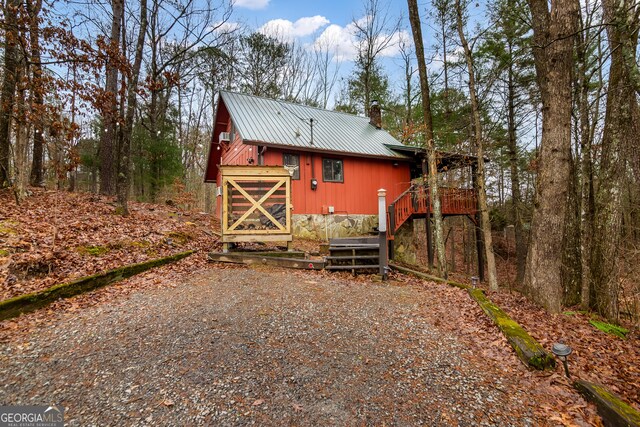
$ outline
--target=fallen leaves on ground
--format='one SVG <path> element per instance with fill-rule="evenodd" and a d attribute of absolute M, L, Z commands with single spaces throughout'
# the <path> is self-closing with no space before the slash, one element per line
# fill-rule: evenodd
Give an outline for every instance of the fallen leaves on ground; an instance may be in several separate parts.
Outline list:
<path fill-rule="evenodd" d="M 134 202 L 130 202 L 130 215 L 126 217 L 115 214 L 115 204 L 112 198 L 83 193 L 73 193 L 33 189 L 33 195 L 18 206 L 8 190 L 0 192 L 0 253 L 7 256 L 0 256 L 0 300 L 44 289 L 56 284 L 110 269 L 161 257 L 192 249 L 214 249 L 219 246 L 218 239 L 211 229 L 215 225 L 210 215 L 196 212 L 186 212 L 174 207 Z M 203 253 L 190 258 L 184 264 L 195 264 L 202 266 L 206 260 Z"/>

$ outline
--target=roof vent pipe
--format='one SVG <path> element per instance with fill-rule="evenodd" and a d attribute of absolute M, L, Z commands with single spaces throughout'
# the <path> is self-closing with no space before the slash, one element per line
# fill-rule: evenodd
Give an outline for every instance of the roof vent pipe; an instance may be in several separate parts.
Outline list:
<path fill-rule="evenodd" d="M 378 100 L 372 100 L 370 107 L 369 113 L 370 123 L 372 125 L 378 129 L 382 129 L 381 110 Z"/>
<path fill-rule="evenodd" d="M 310 145 L 314 145 L 313 132 L 313 125 L 314 119 L 312 118 L 310 118 Z"/>

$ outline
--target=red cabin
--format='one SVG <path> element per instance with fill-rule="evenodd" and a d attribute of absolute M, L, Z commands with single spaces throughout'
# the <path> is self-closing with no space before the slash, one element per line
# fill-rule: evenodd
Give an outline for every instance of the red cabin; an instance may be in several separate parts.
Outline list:
<path fill-rule="evenodd" d="M 286 166 L 292 177 L 291 192 L 293 233 L 298 236 L 321 238 L 368 234 L 377 228 L 377 189 L 386 188 L 388 202 L 405 200 L 413 178 L 421 175 L 422 150 L 402 144 L 381 128 L 379 106 L 374 104 L 369 118 L 295 104 L 283 101 L 223 91 L 219 97 L 205 180 L 221 185 L 219 165 L 243 165 Z M 443 206 L 461 206 L 467 211 L 448 214 L 475 214 L 475 203 L 473 195 L 464 193 L 463 197 L 471 199 L 463 203 L 448 203 L 443 199 Z M 470 156 L 444 155 L 440 163 L 443 168 L 450 167 L 454 161 L 469 161 Z M 392 214 L 395 228 L 400 227 L 396 219 L 406 220 L 408 212 L 403 204 L 403 214 Z M 424 209 L 419 209 L 424 203 L 415 205 L 415 214 L 425 214 Z"/>

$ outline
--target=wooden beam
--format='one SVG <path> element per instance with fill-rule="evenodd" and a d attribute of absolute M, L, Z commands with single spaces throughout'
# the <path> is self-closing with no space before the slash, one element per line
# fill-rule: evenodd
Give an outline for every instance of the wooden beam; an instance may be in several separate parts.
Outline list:
<path fill-rule="evenodd" d="M 153 268 L 180 260 L 196 252 L 192 250 L 165 257 L 129 265 L 93 275 L 77 279 L 70 282 L 55 285 L 43 290 L 27 294 L 20 295 L 0 302 L 0 320 L 12 318 L 24 313 L 30 312 L 47 305 L 58 299 L 67 298 L 99 288 L 135 275 Z"/>
<path fill-rule="evenodd" d="M 224 165 L 219 167 L 223 175 L 233 178 L 240 177 L 254 177 L 258 176 L 281 177 L 290 177 L 289 172 L 281 166 L 246 166 Z"/>
<path fill-rule="evenodd" d="M 236 242 L 289 242 L 293 240 L 292 235 L 290 234 L 256 234 L 255 232 L 252 234 L 232 234 L 234 235 L 223 234 L 222 239 L 223 243 Z"/>
<path fill-rule="evenodd" d="M 626 403 L 618 396 L 601 385 L 581 380 L 574 382 L 574 387 L 579 391 L 590 401 L 596 404 L 599 415 L 602 417 L 604 426 L 609 426 L 640 427 L 640 412 L 636 409 Z"/>
<path fill-rule="evenodd" d="M 287 268 L 314 270 L 322 270 L 325 266 L 325 262 L 322 260 L 314 260 L 297 258 L 275 257 L 271 256 L 242 253 L 209 253 L 209 260 L 216 262 L 232 263 L 236 263 L 248 265 L 257 264 L 270 265 Z"/>

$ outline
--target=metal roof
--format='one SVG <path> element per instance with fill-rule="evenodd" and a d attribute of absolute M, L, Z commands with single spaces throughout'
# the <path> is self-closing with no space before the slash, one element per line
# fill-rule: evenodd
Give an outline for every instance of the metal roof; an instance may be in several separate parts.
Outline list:
<path fill-rule="evenodd" d="M 310 151 L 326 151 L 357 155 L 403 159 L 408 157 L 392 149 L 393 146 L 406 147 L 388 133 L 370 124 L 368 118 L 271 99 L 225 91 L 221 91 L 220 95 L 231 117 L 232 122 L 244 141 L 250 143 L 287 146 Z M 313 128 L 313 142 L 311 132 Z"/>

